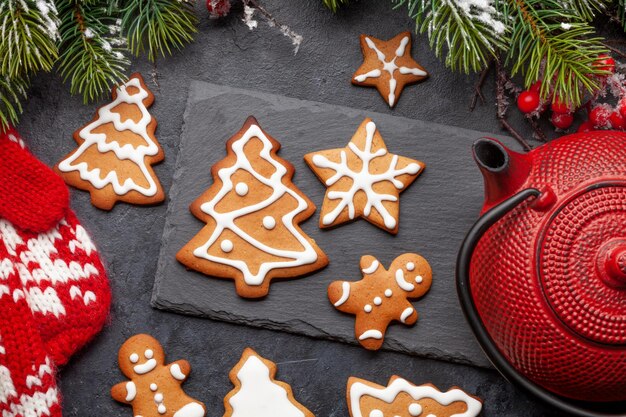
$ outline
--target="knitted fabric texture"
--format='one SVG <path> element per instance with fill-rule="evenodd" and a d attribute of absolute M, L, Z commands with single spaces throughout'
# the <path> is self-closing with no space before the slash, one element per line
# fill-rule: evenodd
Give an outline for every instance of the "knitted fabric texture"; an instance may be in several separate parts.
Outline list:
<path fill-rule="evenodd" d="M 3 166 L 0 170 L 0 346 L 7 356 L 0 356 L 0 417 L 61 416 L 59 397 L 55 384 L 54 368 L 64 365 L 74 353 L 86 344 L 104 325 L 108 314 L 111 296 L 107 277 L 95 246 L 68 206 L 68 190 L 58 176 L 26 150 L 15 131 L 0 136 L 0 156 Z M 10 169 L 3 165 L 9 160 Z M 42 379 L 40 384 L 33 376 Z M 35 400 L 28 399 L 35 394 Z"/>

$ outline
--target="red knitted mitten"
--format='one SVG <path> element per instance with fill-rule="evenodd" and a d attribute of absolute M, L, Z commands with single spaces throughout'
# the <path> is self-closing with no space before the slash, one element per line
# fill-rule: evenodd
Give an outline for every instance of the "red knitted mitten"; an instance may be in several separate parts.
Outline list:
<path fill-rule="evenodd" d="M 0 320 L 0 414 L 4 417 L 25 417 L 29 416 L 46 417 L 61 417 L 61 409 L 55 377 L 55 367 L 48 355 L 35 325 L 16 270 L 10 261 L 11 243 L 0 239 Z"/>
<path fill-rule="evenodd" d="M 13 170 L 21 172 L 32 171 L 29 180 L 36 174 L 38 179 L 19 184 L 26 196 L 35 196 L 30 187 L 33 183 L 57 184 L 59 180 L 62 187 L 55 195 L 37 193 L 38 201 L 30 201 L 20 196 L 20 208 L 7 211 L 14 222 L 0 219 L 0 239 L 10 243 L 10 262 L 18 274 L 29 306 L 46 348 L 57 366 L 65 365 L 70 357 L 100 331 L 106 321 L 110 304 L 110 290 L 106 274 L 97 252 L 87 233 L 68 206 L 66 197 L 67 189 L 61 179 L 51 170 L 37 160 L 27 151 L 12 141 L 15 146 L 7 157 L 13 158 Z M 7 173 L 0 171 L 0 185 L 24 176 L 14 175 L 4 178 Z M 12 206 L 10 199 L 0 191 L 0 205 Z M 32 219 L 37 219 L 39 227 L 52 222 L 51 227 L 34 231 Z M 48 209 L 50 199 L 58 213 L 56 219 L 51 212 L 41 214 Z M 35 171 L 23 164 L 31 164 L 37 167 Z M 32 216 L 21 216 L 22 211 L 30 212 Z M 7 145 L 0 139 L 0 149 Z"/>

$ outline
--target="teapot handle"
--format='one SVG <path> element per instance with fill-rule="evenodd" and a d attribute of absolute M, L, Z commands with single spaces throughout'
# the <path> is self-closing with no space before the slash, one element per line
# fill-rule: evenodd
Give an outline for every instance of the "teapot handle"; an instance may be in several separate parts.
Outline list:
<path fill-rule="evenodd" d="M 481 216 L 468 233 L 463 242 L 457 258 L 456 275 L 457 292 L 463 312 L 483 351 L 494 366 L 502 375 L 505 379 L 547 403 L 574 416 L 589 417 L 626 417 L 626 414 L 607 413 L 585 409 L 582 403 L 560 397 L 537 385 L 519 373 L 515 369 L 501 353 L 485 328 L 479 315 L 470 291 L 470 266 L 472 255 L 479 240 L 488 229 L 512 210 L 531 197 L 539 197 L 542 193 L 537 189 L 530 188 L 523 190 L 491 209 Z"/>

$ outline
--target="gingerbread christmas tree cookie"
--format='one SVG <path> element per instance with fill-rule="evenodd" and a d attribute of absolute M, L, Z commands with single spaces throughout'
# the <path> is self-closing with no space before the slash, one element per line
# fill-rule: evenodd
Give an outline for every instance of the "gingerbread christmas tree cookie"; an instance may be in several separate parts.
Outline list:
<path fill-rule="evenodd" d="M 275 380 L 277 368 L 274 363 L 258 355 L 254 350 L 247 348 L 244 352 L 239 362 L 230 372 L 230 379 L 235 387 L 224 399 L 225 411 L 224 417 L 315 417 L 312 413 L 295 399 L 291 387 L 286 383 Z"/>
<path fill-rule="evenodd" d="M 149 417 L 204 417 L 206 411 L 204 404 L 188 396 L 183 390 L 181 386 L 188 376 L 191 369 L 189 363 L 185 360 L 180 360 L 166 365 L 164 350 L 157 340 L 147 334 L 139 334 L 128 339 L 121 347 L 118 354 L 119 365 L 122 372 L 130 380 L 116 384 L 111 390 L 111 395 L 115 400 L 132 406 L 134 416 Z"/>
<path fill-rule="evenodd" d="M 445 392 L 439 391 L 435 386 L 428 384 L 417 386 L 404 379 L 397 376 L 392 376 L 387 386 L 382 386 L 363 379 L 353 377 L 349 378 L 347 386 L 347 401 L 351 417 L 395 417 L 399 416 L 416 417 L 475 417 L 479 415 L 482 408 L 482 403 L 480 399 L 469 394 L 458 388 L 454 387 Z"/>
<path fill-rule="evenodd" d="M 411 57 L 411 33 L 406 31 L 387 41 L 383 41 L 367 35 L 361 35 L 360 39 L 364 62 L 354 74 L 351 82 L 358 86 L 375 87 L 390 107 L 394 107 L 406 85 L 416 83 L 426 78 L 429 74 Z"/>
<path fill-rule="evenodd" d="M 396 235 L 399 227 L 399 196 L 421 173 L 426 166 L 422 162 L 388 152 L 382 137 L 373 121 L 367 117 L 361 124 L 348 145 L 344 148 L 326 150 L 310 153 L 304 156 L 305 161 L 321 181 L 328 187 L 322 207 L 320 219 L 320 228 L 332 227 L 362 217 L 371 223 Z"/>
<path fill-rule="evenodd" d="M 146 86 L 140 74 L 135 73 L 126 84 L 113 89 L 112 102 L 100 108 L 92 121 L 74 133 L 74 139 L 80 145 L 56 165 L 55 169 L 63 178 L 67 184 L 90 192 L 93 205 L 104 210 L 109 210 L 119 201 L 142 205 L 159 203 L 165 199 L 164 191 L 152 168 L 153 164 L 160 162 L 164 159 L 164 154 L 154 134 L 157 124 L 156 119 L 150 115 L 147 109 L 154 102 L 154 96 Z"/>
<path fill-rule="evenodd" d="M 256 298 L 268 295 L 271 280 L 297 277 L 314 271 L 327 265 L 328 259 L 315 242 L 302 231 L 299 224 L 311 216 L 315 210 L 315 206 L 291 181 L 295 168 L 288 162 L 277 156 L 280 144 L 262 130 L 254 118 L 250 116 L 240 131 L 227 141 L 227 156 L 212 167 L 213 185 L 190 206 L 192 214 L 207 225 L 178 252 L 176 258 L 187 267 L 211 276 L 235 280 L 236 292 L 242 297 Z"/>
<path fill-rule="evenodd" d="M 362 257 L 360 263 L 363 276 L 362 280 L 354 282 L 342 281 L 335 281 L 328 287 L 328 296 L 331 303 L 340 311 L 356 315 L 355 328 L 355 335 L 360 344 L 368 350 L 377 350 L 383 345 L 386 329 L 393 320 L 406 325 L 414 325 L 418 319 L 418 314 L 414 307 L 408 300 L 419 298 L 428 292 L 432 283 L 432 274 L 431 267 L 425 259 L 417 254 L 407 253 L 396 258 L 392 263 L 390 269 L 386 270 L 375 257 L 367 255 Z"/>

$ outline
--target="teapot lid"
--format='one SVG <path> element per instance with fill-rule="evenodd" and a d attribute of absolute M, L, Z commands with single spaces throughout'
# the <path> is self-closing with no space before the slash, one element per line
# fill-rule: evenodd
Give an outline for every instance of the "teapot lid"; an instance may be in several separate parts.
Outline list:
<path fill-rule="evenodd" d="M 541 283 L 546 299 L 560 320 L 578 335 L 598 343 L 612 345 L 626 344 L 626 184 L 612 184 L 604 183 L 588 188 L 565 201 L 552 215 L 542 232 L 537 247 L 537 265 Z"/>

